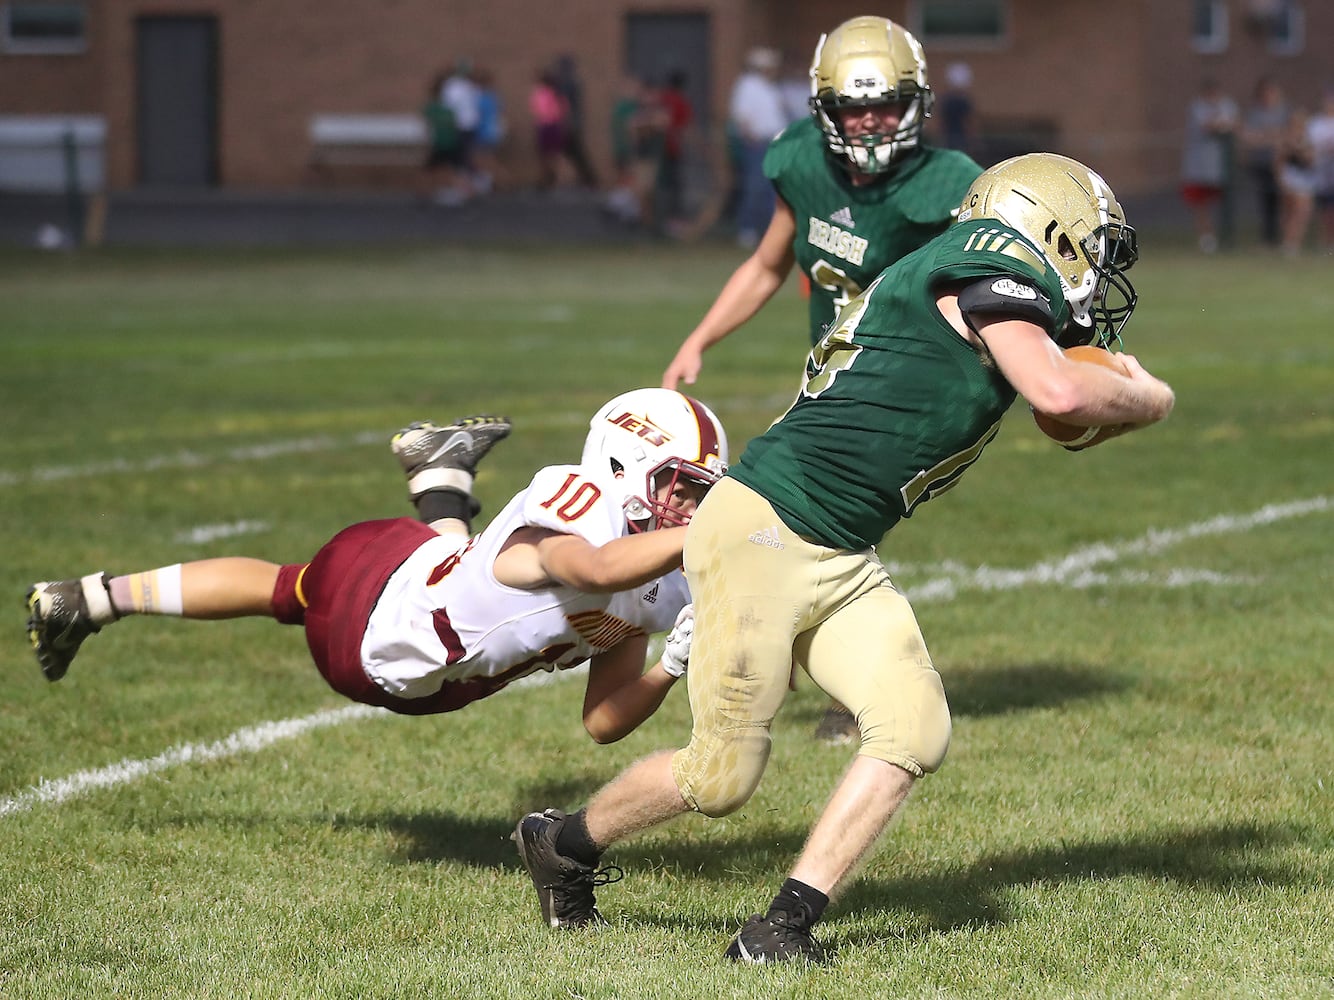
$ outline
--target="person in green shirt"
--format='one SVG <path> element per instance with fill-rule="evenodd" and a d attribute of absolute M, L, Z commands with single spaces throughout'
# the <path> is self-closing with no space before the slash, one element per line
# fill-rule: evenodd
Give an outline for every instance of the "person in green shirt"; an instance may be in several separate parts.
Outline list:
<path fill-rule="evenodd" d="M 694 602 L 694 643 L 688 680 L 693 723 L 689 745 L 635 762 L 571 816 L 553 808 L 523 817 L 514 834 L 550 924 L 575 927 L 598 919 L 593 888 L 611 879 L 598 860 L 611 844 L 688 811 L 723 817 L 741 808 L 758 786 L 770 753 L 772 722 L 785 697 L 795 662 L 827 694 L 853 709 L 860 725 L 861 745 L 768 910 L 747 920 L 725 953 L 731 960 L 758 963 L 825 957 L 811 930 L 894 816 L 917 779 L 941 766 L 952 730 L 946 696 L 911 608 L 875 552 L 883 536 L 925 502 L 955 486 L 998 432 L 1002 416 L 1020 394 L 1036 409 L 1076 425 L 1136 429 L 1165 418 L 1174 404 L 1173 390 L 1123 353 L 1124 372 L 1071 360 L 1061 349 L 1078 343 L 1114 346 L 1137 301 L 1126 272 L 1137 259 L 1136 237 L 1110 187 L 1088 167 L 1056 154 L 1032 153 L 1003 162 L 983 173 L 966 191 L 954 226 L 889 267 L 843 309 L 808 357 L 802 389 L 791 407 L 748 447 L 699 507 L 687 532 L 683 561 Z"/>
<path fill-rule="evenodd" d="M 811 69 L 811 115 L 789 125 L 770 144 L 763 167 L 778 197 L 770 223 L 754 252 L 733 273 L 708 311 L 682 344 L 661 378 L 664 388 L 694 383 L 703 367 L 702 354 L 749 320 L 780 288 L 796 264 L 810 287 L 809 338 L 813 345 L 838 312 L 887 266 L 947 228 L 962 195 L 982 169 L 963 153 L 924 145 L 920 132 L 933 104 L 925 56 L 917 39 L 899 25 L 883 17 L 857 17 L 819 39 Z"/>
<path fill-rule="evenodd" d="M 776 202 L 769 226 L 753 253 L 737 268 L 662 375 L 663 387 L 694 383 L 703 366 L 703 353 L 751 319 L 785 282 L 795 265 L 809 294 L 809 343 L 815 345 L 834 316 L 886 267 L 946 229 L 963 193 L 982 170 L 966 153 L 924 145 L 920 131 L 935 102 L 923 49 L 911 33 L 884 17 L 863 16 L 846 21 L 819 40 L 811 67 L 812 93 L 809 116 L 788 126 L 771 142 L 763 166 L 776 191 Z M 817 739 L 836 744 L 853 742 L 857 736 L 855 721 L 843 706 L 831 705 L 815 731 Z"/>

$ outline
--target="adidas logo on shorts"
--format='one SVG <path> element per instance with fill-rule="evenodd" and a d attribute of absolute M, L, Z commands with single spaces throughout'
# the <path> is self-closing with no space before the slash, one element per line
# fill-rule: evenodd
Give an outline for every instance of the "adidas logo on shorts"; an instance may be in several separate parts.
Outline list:
<path fill-rule="evenodd" d="M 776 525 L 770 528 L 763 529 L 752 534 L 748 538 L 748 542 L 778 550 L 784 549 L 785 545 L 779 538 L 779 529 Z"/>

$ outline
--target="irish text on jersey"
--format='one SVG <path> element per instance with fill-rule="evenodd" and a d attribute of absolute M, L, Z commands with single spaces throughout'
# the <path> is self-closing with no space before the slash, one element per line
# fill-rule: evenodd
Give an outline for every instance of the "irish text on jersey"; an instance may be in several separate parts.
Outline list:
<path fill-rule="evenodd" d="M 808 242 L 817 248 L 856 265 L 861 265 L 869 244 L 866 238 L 856 236 L 826 221 L 811 216 L 808 221 Z"/>

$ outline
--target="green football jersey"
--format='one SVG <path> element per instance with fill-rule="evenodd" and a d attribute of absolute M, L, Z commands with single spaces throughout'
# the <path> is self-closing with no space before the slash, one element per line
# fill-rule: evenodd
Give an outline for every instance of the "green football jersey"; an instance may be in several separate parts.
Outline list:
<path fill-rule="evenodd" d="M 887 267 L 947 229 L 967 190 L 982 170 L 970 157 L 958 151 L 924 147 L 901 163 L 891 175 L 865 187 L 853 187 L 844 171 L 828 159 L 823 135 L 812 119 L 806 118 L 789 125 L 771 144 L 764 159 L 764 172 L 795 215 L 796 229 L 794 244 L 796 264 L 810 281 L 809 326 L 811 344 L 816 344 L 837 313 Z"/>
<path fill-rule="evenodd" d="M 917 505 L 951 488 L 998 432 L 1000 420 L 1017 395 L 998 369 L 963 340 L 939 313 L 934 302 L 942 287 L 995 276 L 997 291 L 1032 296 L 1023 285 L 1047 299 L 1053 315 L 1053 330 L 1062 329 L 1071 316 L 1056 274 L 1027 239 L 990 219 L 958 224 L 886 270 L 841 313 L 808 359 L 803 387 L 790 409 L 764 433 L 750 442 L 730 474 L 767 498 L 793 532 L 832 547 L 858 550 L 876 545 L 901 518 L 910 516 Z"/>

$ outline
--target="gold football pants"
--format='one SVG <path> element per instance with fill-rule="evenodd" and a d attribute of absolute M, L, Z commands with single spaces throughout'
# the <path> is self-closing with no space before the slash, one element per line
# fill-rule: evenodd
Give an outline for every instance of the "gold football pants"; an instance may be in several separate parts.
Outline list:
<path fill-rule="evenodd" d="M 765 499 L 730 477 L 714 486 L 693 518 L 687 535 L 684 563 L 695 606 L 694 638 L 687 677 L 693 724 L 690 744 L 673 756 L 673 776 L 690 807 L 709 816 L 724 816 L 742 806 L 755 791 L 770 754 L 770 726 L 787 692 L 795 661 L 821 689 L 855 713 L 862 735 L 860 753 L 892 763 L 918 776 L 935 770 L 943 760 L 952 728 L 944 692 L 910 605 L 895 588 L 874 550 L 855 552 L 810 543 L 788 529 Z"/>

